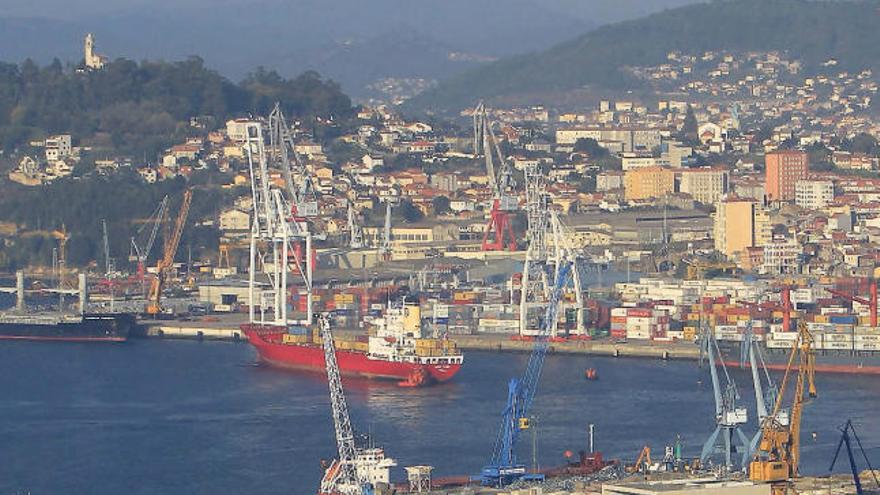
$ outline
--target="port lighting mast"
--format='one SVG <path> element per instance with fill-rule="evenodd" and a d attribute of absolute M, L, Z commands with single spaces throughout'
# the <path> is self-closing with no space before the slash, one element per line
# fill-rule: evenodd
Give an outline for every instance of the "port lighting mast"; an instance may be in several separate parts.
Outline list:
<path fill-rule="evenodd" d="M 567 263 L 558 272 L 544 315 L 541 327 L 542 331 L 537 337 L 524 374 L 518 378 L 513 378 L 509 381 L 506 406 L 502 412 L 501 423 L 495 443 L 491 460 L 488 465 L 482 468 L 480 478 L 484 486 L 501 487 L 520 479 L 542 480 L 544 475 L 534 474 L 527 474 L 525 465 L 517 461 L 516 448 L 521 431 L 529 428 L 529 412 L 536 393 L 549 343 L 549 338 L 557 320 L 559 307 L 562 295 L 571 278 L 573 267 Z"/>
<path fill-rule="evenodd" d="M 511 212 L 516 211 L 518 206 L 512 170 L 503 155 L 497 141 L 484 103 L 481 101 L 473 111 L 474 133 L 474 156 L 483 155 L 490 187 L 493 194 L 493 200 L 490 212 L 490 218 L 485 228 L 482 244 L 482 251 L 516 250 L 516 243 L 511 222 Z M 496 158 L 499 167 L 496 172 Z"/>

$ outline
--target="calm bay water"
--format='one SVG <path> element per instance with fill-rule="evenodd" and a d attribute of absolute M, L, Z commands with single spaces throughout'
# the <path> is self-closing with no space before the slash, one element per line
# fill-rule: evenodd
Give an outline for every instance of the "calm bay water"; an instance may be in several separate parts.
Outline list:
<path fill-rule="evenodd" d="M 245 344 L 156 341 L 135 341 L 122 345 L 84 345 L 21 343 L 0 343 L 0 494 L 200 494 L 205 493 L 314 494 L 320 476 L 319 459 L 335 455 L 326 384 L 320 374 L 286 372 L 258 366 L 255 352 Z M 608 455 L 632 458 L 646 442 L 658 453 L 680 433 L 689 454 L 696 454 L 713 427 L 713 406 L 707 372 L 693 363 L 549 355 L 534 410 L 538 418 L 538 456 L 543 465 L 560 464 L 563 451 L 585 448 L 587 424 L 596 424 L 596 447 Z M 524 368 L 527 355 L 470 352 L 462 371 L 451 383 L 427 389 L 403 389 L 390 384 L 348 379 L 345 383 L 354 424 L 363 432 L 369 431 L 401 465 L 433 464 L 438 475 L 477 473 L 490 454 L 506 392 L 506 381 Z M 880 377 L 818 375 L 819 399 L 807 406 L 804 421 L 804 472 L 824 474 L 839 438 L 835 428 L 847 418 L 855 419 L 863 442 L 879 463 L 880 428 L 874 418 L 880 404 Z M 733 371 L 747 404 L 753 404 L 748 374 Z M 583 381 L 583 369 L 589 366 L 599 369 L 600 381 Z M 753 419 L 746 434 L 756 431 Z M 522 457 L 532 457 L 528 447 Z"/>

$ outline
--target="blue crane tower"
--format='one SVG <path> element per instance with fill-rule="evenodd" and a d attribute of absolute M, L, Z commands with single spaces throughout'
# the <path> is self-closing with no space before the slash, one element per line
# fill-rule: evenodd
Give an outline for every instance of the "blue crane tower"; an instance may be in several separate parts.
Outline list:
<path fill-rule="evenodd" d="M 516 455 L 516 446 L 521 431 L 529 427 L 529 411 L 534 399 L 549 344 L 548 340 L 558 316 L 559 304 L 564 290 L 572 278 L 573 263 L 565 263 L 558 271 L 553 289 L 548 300 L 539 335 L 535 337 L 535 342 L 525 371 L 521 377 L 511 379 L 508 384 L 507 403 L 502 413 L 501 422 L 490 463 L 482 468 L 480 478 L 482 485 L 500 487 L 517 480 L 543 480 L 543 474 L 528 474 L 525 464 L 519 462 Z"/>
<path fill-rule="evenodd" d="M 740 427 L 748 422 L 747 409 L 738 407 L 736 403 L 740 398 L 735 383 L 729 375 L 711 329 L 703 328 L 703 349 L 708 357 L 708 363 L 712 382 L 715 405 L 715 419 L 716 427 L 703 446 L 700 457 L 701 463 L 706 463 L 716 452 L 723 455 L 724 469 L 730 472 L 734 464 L 732 457 L 733 453 L 741 453 L 741 461 L 740 466 L 744 467 L 747 461 L 749 452 L 749 441 Z M 725 375 L 726 385 L 722 388 L 717 369 L 719 363 Z M 741 445 L 734 445 L 737 439 Z M 717 355 L 720 362 L 716 362 Z"/>

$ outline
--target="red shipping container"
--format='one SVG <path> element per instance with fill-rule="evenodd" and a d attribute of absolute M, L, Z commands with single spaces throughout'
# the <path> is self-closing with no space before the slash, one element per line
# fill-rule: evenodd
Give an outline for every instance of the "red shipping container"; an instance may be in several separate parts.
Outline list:
<path fill-rule="evenodd" d="M 642 318 L 651 317 L 653 312 L 651 309 L 637 308 L 631 308 L 627 310 L 627 316 L 638 317 Z"/>

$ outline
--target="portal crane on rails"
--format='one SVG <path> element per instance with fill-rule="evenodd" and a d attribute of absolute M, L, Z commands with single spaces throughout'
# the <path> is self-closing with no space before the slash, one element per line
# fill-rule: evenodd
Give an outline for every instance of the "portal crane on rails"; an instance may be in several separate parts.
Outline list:
<path fill-rule="evenodd" d="M 762 425 L 769 413 L 767 405 L 775 405 L 779 394 L 779 389 L 767 369 L 765 360 L 754 334 L 751 321 L 749 321 L 743 336 L 743 341 L 741 345 L 740 367 L 744 368 L 748 362 L 751 372 L 756 402 L 756 409 L 758 425 Z M 752 458 L 757 449 L 763 431 L 759 428 L 749 443 L 747 457 Z M 777 414 L 776 420 L 783 426 L 787 426 L 789 421 L 788 411 L 782 408 Z M 763 381 L 761 376 L 763 371 Z"/>
<path fill-rule="evenodd" d="M 518 208 L 518 200 L 515 193 L 515 183 L 512 170 L 501 151 L 496 138 L 484 104 L 482 100 L 473 111 L 474 131 L 474 156 L 484 155 L 489 184 L 493 193 L 493 199 L 489 220 L 485 228 L 482 243 L 482 251 L 516 251 L 516 242 L 511 221 L 511 213 Z M 496 158 L 498 162 L 498 171 L 495 162 Z"/>
<path fill-rule="evenodd" d="M 170 197 L 166 195 L 160 202 L 157 207 L 150 216 L 130 239 L 131 246 L 129 260 L 137 263 L 137 276 L 139 281 L 142 286 L 144 285 L 146 262 L 151 252 L 157 236 L 160 225 L 163 225 L 166 220 L 167 210 Z M 138 240 L 146 230 L 150 225 L 149 233 L 142 245 Z"/>
<path fill-rule="evenodd" d="M 161 295 L 168 278 L 183 232 L 186 221 L 188 216 L 193 194 L 192 189 L 188 189 L 184 192 L 182 202 L 173 229 L 167 232 L 164 239 L 163 257 L 158 262 L 156 268 L 156 275 L 151 284 L 147 301 L 146 314 L 154 316 L 162 313 L 161 300 Z"/>
<path fill-rule="evenodd" d="M 774 494 L 787 493 L 791 480 L 799 475 L 800 451 L 800 431 L 803 408 L 808 399 L 816 397 L 817 393 L 814 380 L 815 368 L 815 358 L 812 347 L 813 338 L 804 322 L 799 322 L 797 338 L 793 342 L 789 358 L 781 384 L 779 393 L 771 414 L 765 417 L 761 427 L 762 433 L 760 444 L 749 469 L 750 480 L 772 483 Z M 790 418 L 788 426 L 781 423 L 779 414 L 782 409 L 787 387 L 793 374 L 796 374 L 794 392 L 790 409 Z"/>
<path fill-rule="evenodd" d="M 549 340 L 558 317 L 558 312 L 563 293 L 571 278 L 573 268 L 572 263 L 567 263 L 561 267 L 556 276 L 555 282 L 547 304 L 541 328 L 541 333 L 535 339 L 535 343 L 524 374 L 518 378 L 512 378 L 508 384 L 507 402 L 501 416 L 501 421 L 491 461 L 481 469 L 480 481 L 483 486 L 503 487 L 517 480 L 543 480 L 543 475 L 535 473 L 528 474 L 525 465 L 517 460 L 516 447 L 521 431 L 529 428 L 529 414 L 537 389 L 549 344 Z"/>
<path fill-rule="evenodd" d="M 723 361 L 720 357 L 720 350 L 712 332 L 704 328 L 703 335 L 703 350 L 708 358 L 708 364 L 712 382 L 715 407 L 715 416 L 716 428 L 703 445 L 700 457 L 701 464 L 705 464 L 708 459 L 715 453 L 721 453 L 724 457 L 724 467 L 728 472 L 732 471 L 733 463 L 732 455 L 736 452 L 735 441 L 739 439 L 742 455 L 740 466 L 744 467 L 748 461 L 748 449 L 749 441 L 740 427 L 748 422 L 747 408 L 737 406 L 737 402 L 740 398 L 734 381 L 728 373 Z M 723 390 L 717 368 L 716 354 L 725 375 L 726 383 Z"/>

